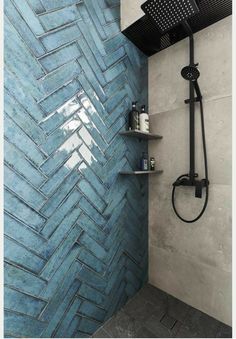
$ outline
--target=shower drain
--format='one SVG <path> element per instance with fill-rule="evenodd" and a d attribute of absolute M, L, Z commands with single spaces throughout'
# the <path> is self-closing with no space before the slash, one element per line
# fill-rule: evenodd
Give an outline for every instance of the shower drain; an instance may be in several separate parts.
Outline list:
<path fill-rule="evenodd" d="M 172 317 L 167 314 L 165 314 L 161 319 L 160 321 L 162 324 L 163 325 L 170 330 L 172 330 L 177 322 L 177 320 L 176 319 Z"/>

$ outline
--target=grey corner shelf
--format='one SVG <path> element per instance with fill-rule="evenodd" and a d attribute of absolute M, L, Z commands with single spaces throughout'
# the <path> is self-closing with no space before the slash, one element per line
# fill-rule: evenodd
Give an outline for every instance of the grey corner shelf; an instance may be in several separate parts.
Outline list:
<path fill-rule="evenodd" d="M 120 171 L 119 173 L 122 175 L 140 175 L 155 174 L 159 174 L 163 173 L 163 170 L 156 170 L 154 171 Z"/>
<path fill-rule="evenodd" d="M 152 133 L 142 132 L 138 130 L 127 130 L 129 131 L 124 131 L 120 132 L 120 135 L 126 136 L 133 137 L 146 140 L 162 139 L 163 137 L 160 135 Z"/>

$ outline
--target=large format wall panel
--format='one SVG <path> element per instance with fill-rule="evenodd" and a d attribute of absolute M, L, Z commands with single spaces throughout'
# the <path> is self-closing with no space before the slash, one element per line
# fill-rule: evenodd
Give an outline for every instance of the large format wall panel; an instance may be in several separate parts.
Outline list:
<path fill-rule="evenodd" d="M 128 110 L 134 98 L 145 104 L 147 100 L 147 60 L 119 31 L 119 0 L 5 0 L 5 333 L 6 337 L 88 337 L 139 289 L 147 279 L 147 179 L 127 178 L 119 176 L 119 170 L 135 166 L 142 151 L 146 149 L 145 143 L 123 139 L 118 132 L 125 128 Z"/>

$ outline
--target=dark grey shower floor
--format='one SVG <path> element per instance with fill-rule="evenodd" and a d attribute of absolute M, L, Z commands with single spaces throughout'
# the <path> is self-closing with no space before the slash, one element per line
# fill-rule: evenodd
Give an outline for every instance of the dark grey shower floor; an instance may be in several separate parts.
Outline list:
<path fill-rule="evenodd" d="M 175 298 L 148 284 L 143 288 L 115 315 L 109 320 L 94 334 L 93 338 L 136 338 L 198 338 L 228 338 L 232 337 L 232 331 L 231 327 L 227 326 L 213 318 L 191 307 Z"/>

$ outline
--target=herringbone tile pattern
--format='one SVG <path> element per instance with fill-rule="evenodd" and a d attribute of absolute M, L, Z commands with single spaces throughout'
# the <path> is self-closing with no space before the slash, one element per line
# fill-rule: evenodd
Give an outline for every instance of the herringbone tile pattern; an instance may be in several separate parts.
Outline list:
<path fill-rule="evenodd" d="M 147 277 L 147 178 L 121 178 L 118 173 L 121 168 L 135 167 L 142 151 L 146 149 L 146 144 L 122 138 L 118 133 L 125 127 L 131 101 L 137 99 L 144 104 L 147 100 L 146 58 L 119 32 L 119 0 L 5 0 L 5 206 L 5 337 L 88 337 L 133 295 L 140 289 Z"/>

